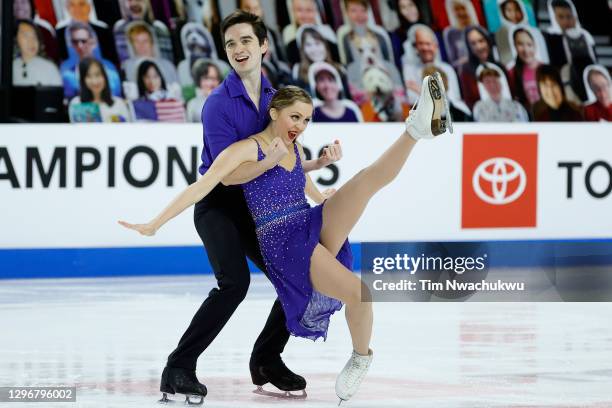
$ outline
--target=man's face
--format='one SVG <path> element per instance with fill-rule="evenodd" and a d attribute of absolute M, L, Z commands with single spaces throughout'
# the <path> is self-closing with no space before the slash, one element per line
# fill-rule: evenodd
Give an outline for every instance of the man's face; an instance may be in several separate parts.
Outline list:
<path fill-rule="evenodd" d="M 611 104 L 610 85 L 609 80 L 602 74 L 597 72 L 592 74 L 589 82 L 592 89 L 599 103 L 606 107 Z"/>
<path fill-rule="evenodd" d="M 71 39 L 71 43 L 73 47 L 76 51 L 80 59 L 93 56 L 93 51 L 95 47 L 96 43 L 90 35 L 89 31 L 84 29 L 79 29 L 72 32 Z"/>
<path fill-rule="evenodd" d="M 67 8 L 68 12 L 73 20 L 83 22 L 88 22 L 91 9 L 90 3 L 86 0 L 68 0 L 67 4 Z"/>
<path fill-rule="evenodd" d="M 259 0 L 243 0 L 242 3 L 241 9 L 244 11 L 248 12 L 257 16 L 262 17 L 263 11 L 262 13 L 262 8 Z"/>
<path fill-rule="evenodd" d="M 154 57 L 152 37 L 149 34 L 144 32 L 141 32 L 131 36 L 131 40 L 134 51 L 136 56 L 141 57 Z"/>
<path fill-rule="evenodd" d="M 361 4 L 352 2 L 347 5 L 346 11 L 347 16 L 353 26 L 363 27 L 363 26 L 367 25 L 368 17 L 367 8 Z"/>
<path fill-rule="evenodd" d="M 539 84 L 539 88 L 541 96 L 545 103 L 549 106 L 554 109 L 558 109 L 563 101 L 561 89 L 556 81 L 549 78 L 544 78 Z"/>
<path fill-rule="evenodd" d="M 316 17 L 317 9 L 314 1 L 310 0 L 293 0 L 293 8 L 294 18 L 298 27 L 304 24 L 316 24 Z"/>
<path fill-rule="evenodd" d="M 572 28 L 575 28 L 576 24 L 576 19 L 570 8 L 566 7 L 555 7 L 554 10 L 555 18 L 559 26 L 561 27 L 562 31 L 565 31 Z"/>
<path fill-rule="evenodd" d="M 231 66 L 239 76 L 252 72 L 254 70 L 260 71 L 261 67 L 262 55 L 267 51 L 268 47 L 267 39 L 260 45 L 251 25 L 246 23 L 241 23 L 232 26 L 227 29 L 224 35 L 224 48 Z"/>
<path fill-rule="evenodd" d="M 482 79 L 483 85 L 494 102 L 498 102 L 501 100 L 502 90 L 501 82 L 499 77 L 492 75 L 488 75 Z"/>
<path fill-rule="evenodd" d="M 147 10 L 147 4 L 145 0 L 126 0 L 125 4 L 128 10 L 130 17 L 135 20 L 141 20 L 145 17 Z"/>
<path fill-rule="evenodd" d="M 424 30 L 417 30 L 415 34 L 415 46 L 417 53 L 424 64 L 430 63 L 434 62 L 434 60 L 438 51 L 437 45 L 435 41 L 432 37 L 430 33 Z"/>

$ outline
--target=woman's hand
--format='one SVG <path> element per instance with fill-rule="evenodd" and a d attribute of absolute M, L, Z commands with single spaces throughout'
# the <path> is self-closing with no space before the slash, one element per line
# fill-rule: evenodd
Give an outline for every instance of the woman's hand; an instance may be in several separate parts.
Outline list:
<path fill-rule="evenodd" d="M 144 224 L 131 224 L 124 221 L 118 221 L 119 224 L 126 228 L 134 230 L 145 236 L 151 236 L 155 235 L 156 231 L 156 227 L 155 229 L 150 223 Z"/>
<path fill-rule="evenodd" d="M 278 164 L 288 153 L 287 148 L 283 142 L 279 137 L 275 137 L 271 142 L 265 149 L 264 153 L 266 157 L 264 158 L 268 163 L 269 167 L 271 168 Z"/>
<path fill-rule="evenodd" d="M 339 140 L 335 140 L 334 143 L 329 145 L 324 148 L 321 156 L 317 160 L 317 167 L 320 169 L 338 161 L 342 158 L 342 149 Z"/>

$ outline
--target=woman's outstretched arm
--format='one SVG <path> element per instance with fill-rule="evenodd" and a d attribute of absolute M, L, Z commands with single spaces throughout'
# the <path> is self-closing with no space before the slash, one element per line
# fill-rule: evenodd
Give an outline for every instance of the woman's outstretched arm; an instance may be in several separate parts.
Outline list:
<path fill-rule="evenodd" d="M 245 162 L 257 160 L 257 144 L 252 140 L 246 139 L 231 145 L 219 154 L 207 172 L 197 181 L 189 186 L 174 199 L 159 215 L 149 222 L 145 224 L 131 224 L 124 221 L 118 221 L 123 226 L 137 231 L 144 235 L 151 236 L 155 234 L 158 229 L 168 221 L 176 216 L 189 207 L 202 199 L 225 177 L 233 171 L 241 164 Z M 287 152 L 282 142 L 278 141 L 281 143 L 276 143 L 276 148 L 272 150 L 266 159 L 273 167 Z"/>

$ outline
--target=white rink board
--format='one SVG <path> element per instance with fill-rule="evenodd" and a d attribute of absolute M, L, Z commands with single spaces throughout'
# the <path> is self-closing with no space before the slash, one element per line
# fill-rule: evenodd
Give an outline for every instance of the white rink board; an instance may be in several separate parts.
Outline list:
<path fill-rule="evenodd" d="M 580 124 L 530 124 L 498 124 L 455 125 L 455 133 L 419 143 L 396 181 L 374 198 L 350 237 L 353 242 L 385 241 L 548 239 L 572 239 L 609 238 L 612 234 L 612 193 L 603 198 L 594 198 L 587 193 L 584 180 L 586 169 L 593 162 L 602 161 L 612 165 L 612 125 L 600 123 Z M 0 248 L 55 248 L 201 245 L 192 223 L 192 211 L 188 210 L 167 225 L 154 237 L 145 239 L 118 226 L 115 221 L 123 219 L 133 222 L 144 222 L 156 215 L 187 184 L 175 164 L 174 169 L 174 187 L 166 187 L 167 148 L 175 147 L 189 167 L 192 148 L 196 148 L 198 166 L 201 146 L 201 125 L 148 124 L 26 125 L 0 125 L 0 194 L 3 210 L 0 214 Z M 537 227 L 532 228 L 461 229 L 462 133 L 538 133 Z M 403 130 L 403 124 L 311 124 L 302 137 L 304 145 L 314 151 L 337 138 L 342 141 L 344 157 L 337 165 L 340 171 L 336 189 L 385 150 Z M 145 188 L 132 187 L 123 176 L 122 163 L 126 152 L 140 144 L 153 149 L 159 158 L 159 175 L 153 184 Z M 66 188 L 59 188 L 59 165 L 55 170 L 48 188 L 43 188 L 36 168 L 31 189 L 26 187 L 26 147 L 38 147 L 44 168 L 48 169 L 55 147 L 66 147 Z M 76 188 L 76 147 L 94 147 L 102 154 L 99 168 L 83 174 L 83 187 Z M 558 167 L 560 161 L 583 162 L 583 167 L 574 171 L 573 199 L 566 198 L 567 171 Z M 132 160 L 132 174 L 141 180 L 150 174 L 151 162 L 142 153 Z M 602 192 L 612 182 L 609 175 L 600 167 L 592 175 L 591 184 Z M 109 187 L 109 146 L 115 147 L 115 187 Z M 8 179 L 7 153 L 20 186 L 14 189 Z M 330 177 L 330 171 L 325 169 L 312 174 L 313 179 Z M 91 163 L 92 155 L 85 155 L 84 164 Z"/>

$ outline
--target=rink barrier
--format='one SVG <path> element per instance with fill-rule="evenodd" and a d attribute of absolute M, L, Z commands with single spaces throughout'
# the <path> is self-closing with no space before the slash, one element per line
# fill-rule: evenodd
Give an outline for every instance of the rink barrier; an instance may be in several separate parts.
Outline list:
<path fill-rule="evenodd" d="M 65 278 L 83 278 L 135 276 L 212 274 L 212 268 L 201 246 L 168 246 L 164 247 L 100 248 L 24 249 L 0 249 L 0 279 Z M 582 240 L 469 241 L 484 247 L 487 253 L 490 267 L 528 268 L 585 266 L 602 267 L 612 267 L 612 239 Z M 354 257 L 353 269 L 357 271 L 361 270 L 361 243 L 351 244 Z M 250 267 L 253 272 L 260 272 L 251 262 Z M 407 243 L 418 250 L 419 243 Z"/>

